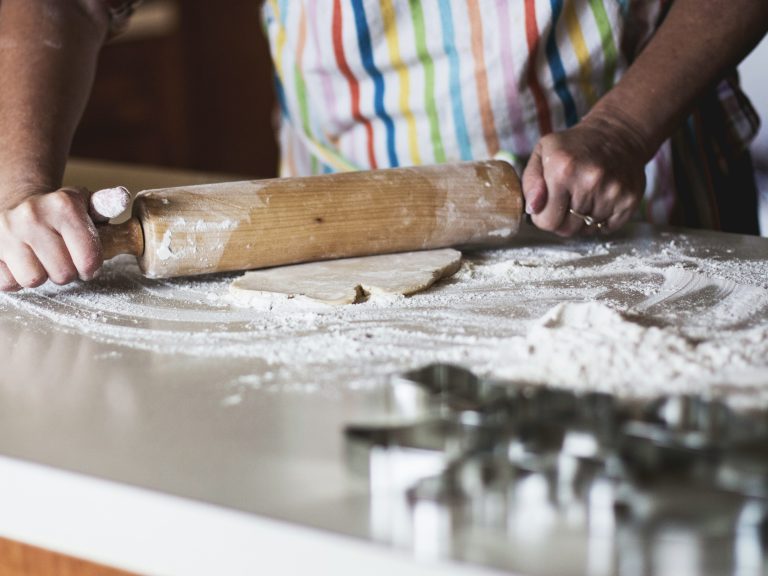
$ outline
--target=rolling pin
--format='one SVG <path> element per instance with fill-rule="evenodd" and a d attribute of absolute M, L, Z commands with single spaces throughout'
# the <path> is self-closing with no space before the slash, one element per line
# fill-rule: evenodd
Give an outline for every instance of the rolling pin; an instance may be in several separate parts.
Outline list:
<path fill-rule="evenodd" d="M 510 164 L 500 160 L 343 173 L 295 178 L 282 178 L 140 191 L 134 200 L 131 219 L 122 224 L 99 227 L 105 260 L 120 254 L 136 255 L 142 272 L 148 277 L 161 278 L 251 269 L 321 260 L 456 246 L 491 246 L 503 244 L 518 231 L 523 212 L 523 200 L 519 178 Z"/>

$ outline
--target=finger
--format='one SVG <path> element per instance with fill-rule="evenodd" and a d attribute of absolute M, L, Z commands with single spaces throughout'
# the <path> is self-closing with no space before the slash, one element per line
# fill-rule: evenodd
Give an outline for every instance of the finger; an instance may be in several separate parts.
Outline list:
<path fill-rule="evenodd" d="M 126 210 L 130 204 L 131 198 L 129 191 L 121 186 L 99 190 L 93 193 L 90 198 L 89 213 L 94 222 L 103 223 L 119 216 Z"/>
<path fill-rule="evenodd" d="M 610 207 L 606 211 L 601 209 L 601 200 L 604 187 L 605 173 L 600 167 L 588 163 L 580 167 L 576 176 L 577 182 L 577 193 L 572 195 L 571 206 L 578 213 L 592 218 L 592 224 L 588 224 L 581 219 L 585 223 L 580 232 L 587 235 L 593 235 L 598 231 L 597 224 L 607 219 L 613 211 Z M 574 196 L 579 198 L 578 202 Z"/>
<path fill-rule="evenodd" d="M 91 219 L 83 213 L 80 218 L 64 221 L 57 230 L 61 236 L 79 277 L 85 280 L 93 279 L 103 263 L 101 245 L 97 230 Z"/>
<path fill-rule="evenodd" d="M 47 279 L 46 271 L 35 255 L 31 248 L 25 244 L 20 244 L 10 249 L 5 251 L 4 254 L 5 263 L 12 276 L 21 287 L 28 288 L 33 288 L 42 285 Z"/>
<path fill-rule="evenodd" d="M 554 153 L 549 156 L 544 155 L 542 159 L 543 172 L 547 191 L 547 201 L 543 209 L 532 217 L 534 224 L 544 230 L 555 231 L 562 226 L 565 219 L 569 216 L 568 212 L 571 202 L 571 188 L 574 183 L 573 174 L 573 163 L 569 156 L 559 153 Z"/>
<path fill-rule="evenodd" d="M 601 228 L 601 232 L 606 233 L 614 232 L 621 228 L 632 216 L 635 211 L 638 202 L 632 197 L 624 197 L 614 202 L 611 214 L 605 216 Z"/>
<path fill-rule="evenodd" d="M 44 230 L 37 231 L 34 242 L 30 244 L 38 259 L 44 268 L 49 279 L 59 285 L 65 285 L 77 279 L 79 274 L 62 237 L 52 230 Z"/>
<path fill-rule="evenodd" d="M 544 178 L 540 143 L 535 148 L 523 174 L 522 183 L 524 196 L 526 203 L 526 212 L 531 215 L 539 213 L 544 207 L 547 201 L 547 190 Z"/>
<path fill-rule="evenodd" d="M 63 187 L 57 191 L 63 193 L 79 201 L 88 212 L 90 204 L 91 192 L 87 188 L 81 187 Z"/>
<path fill-rule="evenodd" d="M 628 192 L 618 183 L 614 183 L 607 187 L 605 191 L 597 196 L 597 201 L 593 213 L 597 223 L 601 223 L 600 232 L 605 233 L 618 230 L 633 214 L 638 203 L 638 199 L 635 195 Z"/>
<path fill-rule="evenodd" d="M 616 210 L 610 217 L 606 219 L 604 224 L 601 228 L 601 232 L 606 233 L 616 232 L 625 224 L 630 220 L 635 211 L 635 204 L 633 203 L 630 205 Z"/>
<path fill-rule="evenodd" d="M 0 260 L 0 291 L 5 292 L 15 292 L 20 290 L 21 286 L 17 282 L 4 262 Z"/>
<path fill-rule="evenodd" d="M 87 209 L 89 201 L 89 192 L 84 189 L 63 189 L 51 195 L 50 202 L 56 202 L 55 209 L 59 217 L 54 226 L 54 231 L 60 235 L 80 278 L 87 280 L 92 279 L 102 264 L 101 245 L 95 225 L 87 214 Z"/>
<path fill-rule="evenodd" d="M 561 186 L 553 187 L 549 188 L 547 205 L 539 214 L 531 216 L 533 223 L 540 229 L 553 232 L 559 229 L 563 224 L 566 218 L 570 216 L 568 212 L 570 194 L 567 190 Z"/>
<path fill-rule="evenodd" d="M 601 222 L 601 225 L 599 229 L 600 233 L 604 234 L 608 234 L 612 233 L 616 231 L 626 222 L 627 218 L 624 217 L 624 215 L 618 213 L 613 215 L 607 219 Z"/>
<path fill-rule="evenodd" d="M 609 233 L 613 230 L 612 225 L 616 225 L 616 219 L 615 217 L 616 211 L 608 214 L 600 213 L 595 217 L 595 222 L 589 231 L 589 235 L 600 234 L 605 234 Z"/>
<path fill-rule="evenodd" d="M 593 227 L 587 225 L 583 216 L 593 215 L 591 195 L 579 194 L 571 194 L 571 203 L 567 212 L 567 216 L 559 227 L 554 232 L 560 236 L 569 237 L 582 233 L 590 233 Z M 572 209 L 575 213 L 570 213 Z"/>

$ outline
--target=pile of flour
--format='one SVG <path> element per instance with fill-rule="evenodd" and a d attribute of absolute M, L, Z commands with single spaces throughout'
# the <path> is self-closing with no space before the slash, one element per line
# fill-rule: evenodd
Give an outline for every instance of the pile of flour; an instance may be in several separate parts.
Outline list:
<path fill-rule="evenodd" d="M 533 325 L 525 336 L 511 339 L 500 346 L 499 355 L 486 366 L 487 372 L 497 378 L 555 385 L 571 389 L 601 391 L 627 396 L 646 396 L 649 390 L 660 393 L 677 392 L 726 391 L 730 386 L 754 387 L 755 400 L 768 401 L 768 327 L 762 326 L 741 330 L 725 330 L 703 340 L 692 338 L 680 327 L 647 325 L 645 317 L 616 310 L 601 302 L 558 304 Z"/>
<path fill-rule="evenodd" d="M 669 393 L 692 392 L 721 397 L 738 406 L 768 406 L 768 262 L 721 258 L 730 249 L 719 247 L 720 256 L 681 235 L 669 234 L 647 242 L 583 240 L 560 243 L 537 241 L 505 249 L 467 254 L 458 273 L 425 293 L 406 298 L 373 299 L 361 304 L 324 309 L 288 301 L 267 310 L 239 307 L 227 291 L 233 275 L 159 281 L 143 278 L 130 258 L 111 261 L 97 281 L 63 288 L 50 285 L 17 295 L 0 295 L 0 310 L 17 310 L 18 321 L 31 327 L 37 324 L 86 336 L 104 345 L 104 352 L 126 349 L 160 355 L 206 357 L 212 362 L 236 358 L 245 368 L 230 384 L 237 399 L 257 390 L 276 392 L 296 391 L 333 394 L 345 389 L 379 385 L 388 375 L 438 361 L 462 365 L 485 376 L 506 380 L 586 390 L 609 391 L 628 398 L 647 398 Z"/>

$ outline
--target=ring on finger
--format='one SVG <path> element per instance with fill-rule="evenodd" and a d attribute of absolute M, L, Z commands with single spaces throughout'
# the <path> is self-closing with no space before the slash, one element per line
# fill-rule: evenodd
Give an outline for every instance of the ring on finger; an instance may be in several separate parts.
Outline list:
<path fill-rule="evenodd" d="M 570 214 L 583 220 L 585 226 L 590 227 L 593 225 L 599 230 L 601 230 L 607 226 L 607 221 L 597 222 L 593 216 L 587 214 L 583 214 L 576 211 L 572 209 L 568 209 Z"/>

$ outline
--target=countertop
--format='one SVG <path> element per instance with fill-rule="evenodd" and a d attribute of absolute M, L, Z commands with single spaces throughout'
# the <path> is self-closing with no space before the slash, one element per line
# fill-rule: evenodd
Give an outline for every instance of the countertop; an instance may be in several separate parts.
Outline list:
<path fill-rule="evenodd" d="M 351 473 L 345 460 L 344 424 L 379 416 L 386 407 L 386 391 L 379 385 L 348 386 L 342 381 L 320 390 L 261 385 L 244 388 L 248 378 L 265 370 L 263 359 L 240 355 L 189 355 L 170 347 L 138 346 L 95 332 L 54 324 L 50 315 L 35 313 L 43 308 L 18 307 L 6 298 L 0 300 L 0 491 L 0 535 L 132 571 L 163 574 L 252 573 L 266 567 L 286 573 L 366 573 L 370 574 L 481 573 L 511 566 L 505 551 L 477 555 L 469 551 L 450 555 L 425 547 L 408 549 L 377 540 L 366 481 Z M 768 239 L 685 230 L 686 243 L 715 260 L 763 261 L 768 254 Z M 611 240 L 618 253 L 654 249 L 654 243 L 668 243 L 677 232 L 635 224 Z M 94 187 L 131 181 L 143 188 L 147 174 L 120 167 L 100 167 L 94 173 L 85 163 L 76 177 Z M 150 172 L 152 186 L 190 182 L 190 174 L 164 175 L 162 183 Z M 557 242 L 535 236 L 518 241 L 534 249 L 539 241 L 551 248 Z M 172 334 L 169 320 L 155 320 L 154 328 Z M 195 182 L 216 178 L 197 175 Z"/>

